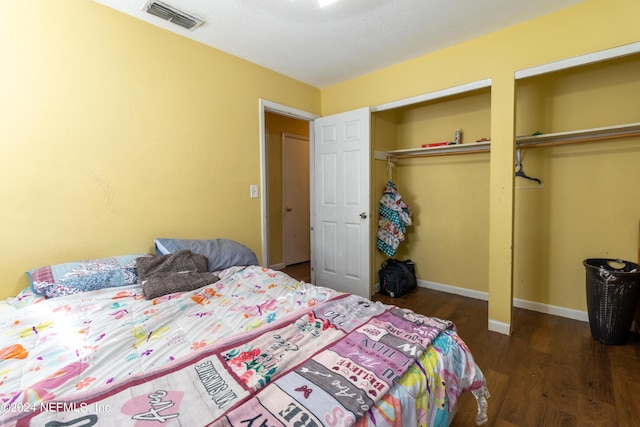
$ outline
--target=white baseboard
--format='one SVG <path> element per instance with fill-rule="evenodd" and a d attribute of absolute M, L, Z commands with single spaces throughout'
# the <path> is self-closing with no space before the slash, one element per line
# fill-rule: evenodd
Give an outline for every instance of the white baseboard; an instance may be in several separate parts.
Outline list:
<path fill-rule="evenodd" d="M 484 301 L 488 301 L 488 293 L 484 292 L 478 291 L 446 285 L 435 282 L 420 280 L 418 280 L 417 283 L 419 287 L 430 289 L 442 292 L 454 294 Z"/>
<path fill-rule="evenodd" d="M 588 322 L 588 313 L 585 311 L 576 310 L 563 307 L 535 302 L 514 298 L 513 305 L 515 307 L 543 313 L 571 319 Z M 417 280 L 418 287 L 424 288 L 471 298 L 484 301 L 488 301 L 489 297 L 487 292 L 477 291 L 429 281 Z M 510 334 L 510 324 L 498 321 L 493 319 L 489 319 L 488 330 L 508 335 Z M 380 292 L 380 283 L 374 284 L 374 293 Z"/>
<path fill-rule="evenodd" d="M 588 322 L 588 313 L 585 311 L 576 310 L 558 306 L 551 305 L 514 298 L 513 303 L 514 307 L 530 310 L 576 320 Z M 418 286 L 439 291 L 463 296 L 485 301 L 488 301 L 488 293 L 456 287 L 428 281 L 418 280 Z"/>
<path fill-rule="evenodd" d="M 539 312 L 567 318 L 581 321 L 588 322 L 588 312 L 584 311 L 576 310 L 563 307 L 545 304 L 519 299 L 514 299 L 514 306 L 516 307 Z"/>
<path fill-rule="evenodd" d="M 488 324 L 488 330 L 506 335 L 511 335 L 511 325 L 507 323 L 501 322 L 493 319 L 489 319 Z"/>
<path fill-rule="evenodd" d="M 284 263 L 280 263 L 276 264 L 269 266 L 270 269 L 278 271 L 282 270 L 287 267 L 286 266 Z"/>

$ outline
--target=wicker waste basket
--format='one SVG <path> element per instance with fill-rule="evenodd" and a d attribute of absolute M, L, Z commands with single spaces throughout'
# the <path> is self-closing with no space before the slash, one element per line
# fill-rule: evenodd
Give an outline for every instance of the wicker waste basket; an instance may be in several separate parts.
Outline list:
<path fill-rule="evenodd" d="M 628 337 L 635 312 L 636 306 L 640 292 L 640 265 L 617 259 L 594 259 L 583 260 L 586 271 L 586 291 L 589 322 L 592 336 L 601 343 L 611 345 L 620 345 L 625 343 Z"/>

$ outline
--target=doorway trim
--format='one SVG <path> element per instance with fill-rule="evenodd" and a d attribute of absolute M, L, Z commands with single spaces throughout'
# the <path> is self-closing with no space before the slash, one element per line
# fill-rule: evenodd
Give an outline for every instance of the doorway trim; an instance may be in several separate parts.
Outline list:
<path fill-rule="evenodd" d="M 310 227 L 315 217 L 313 196 L 314 180 L 313 156 L 314 138 L 313 130 L 314 128 L 314 120 L 322 116 L 316 114 L 260 98 L 259 103 L 260 167 L 260 185 L 262 189 L 261 206 L 261 230 L 262 252 L 261 257 L 263 266 L 269 267 L 269 232 L 268 228 L 269 220 L 268 206 L 267 204 L 269 196 L 268 191 L 268 187 L 267 168 L 268 164 L 267 151 L 267 140 L 265 112 L 269 112 L 308 121 L 310 130 L 309 134 L 310 154 L 310 192 L 311 201 L 310 212 L 311 216 L 310 221 Z M 311 249 L 311 264 L 313 268 L 314 262 L 313 250 Z M 311 248 L 313 247 L 313 233 L 311 233 Z"/>

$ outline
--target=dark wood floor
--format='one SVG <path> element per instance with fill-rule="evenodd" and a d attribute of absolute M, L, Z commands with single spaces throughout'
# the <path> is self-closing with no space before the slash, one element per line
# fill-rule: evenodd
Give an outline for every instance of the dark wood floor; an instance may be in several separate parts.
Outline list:
<path fill-rule="evenodd" d="M 423 314 L 451 320 L 456 324 L 459 334 L 467 344 L 485 375 L 490 393 L 488 427 L 562 426 L 573 427 L 606 426 L 629 427 L 640 426 L 640 339 L 632 334 L 628 343 L 621 346 L 602 345 L 591 337 L 588 323 L 521 309 L 514 309 L 512 336 L 487 331 L 488 311 L 486 302 L 440 292 L 419 288 L 409 295 L 394 299 L 376 294 L 372 299 L 408 308 Z M 472 395 L 466 392 L 460 400 L 459 411 L 453 422 L 452 427 L 475 426 L 476 405 Z M 296 270 L 284 270 L 300 280 L 295 273 L 305 277 L 304 265 L 299 265 Z"/>
<path fill-rule="evenodd" d="M 310 262 L 304 262 L 302 263 L 287 266 L 286 269 L 281 270 L 297 280 L 302 281 L 309 283 L 311 282 L 310 267 Z"/>

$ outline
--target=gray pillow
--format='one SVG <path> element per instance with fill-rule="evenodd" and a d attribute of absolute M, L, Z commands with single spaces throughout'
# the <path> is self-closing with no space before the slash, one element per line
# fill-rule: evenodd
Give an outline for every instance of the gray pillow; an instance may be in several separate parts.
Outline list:
<path fill-rule="evenodd" d="M 190 250 L 192 253 L 205 255 L 208 260 L 208 271 L 212 272 L 219 271 L 234 266 L 258 265 L 258 261 L 254 252 L 245 246 L 235 241 L 226 239 L 201 240 L 187 239 L 158 238 L 154 240 L 157 255 L 165 255 L 182 250 Z"/>

